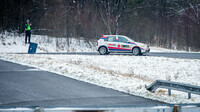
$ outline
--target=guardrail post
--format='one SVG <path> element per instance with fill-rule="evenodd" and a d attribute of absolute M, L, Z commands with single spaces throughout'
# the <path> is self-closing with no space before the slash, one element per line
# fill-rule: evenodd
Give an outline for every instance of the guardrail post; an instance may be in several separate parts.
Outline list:
<path fill-rule="evenodd" d="M 176 104 L 173 108 L 173 112 L 178 112 L 178 106 Z"/>
<path fill-rule="evenodd" d="M 168 89 L 168 95 L 171 96 L 171 89 Z"/>
<path fill-rule="evenodd" d="M 188 92 L 188 99 L 191 99 L 191 94 L 192 93 Z"/>
<path fill-rule="evenodd" d="M 39 107 L 35 108 L 35 111 L 33 112 L 44 112 L 44 107 Z"/>
<path fill-rule="evenodd" d="M 181 106 L 175 105 L 174 104 L 173 111 L 174 112 L 182 112 L 182 110 Z"/>

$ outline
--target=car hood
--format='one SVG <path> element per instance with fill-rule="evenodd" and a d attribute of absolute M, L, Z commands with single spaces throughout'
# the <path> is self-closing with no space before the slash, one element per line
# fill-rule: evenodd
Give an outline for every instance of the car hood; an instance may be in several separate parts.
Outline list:
<path fill-rule="evenodd" d="M 135 43 L 137 46 L 142 47 L 146 47 L 147 45 L 143 43 L 137 42 L 132 42 L 130 43 Z"/>

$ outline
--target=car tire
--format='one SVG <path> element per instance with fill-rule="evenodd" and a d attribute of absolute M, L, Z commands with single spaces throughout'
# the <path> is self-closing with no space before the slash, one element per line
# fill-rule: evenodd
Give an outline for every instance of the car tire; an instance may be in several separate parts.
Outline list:
<path fill-rule="evenodd" d="M 101 47 L 99 48 L 99 52 L 102 56 L 103 55 L 107 54 L 107 48 L 105 47 Z"/>
<path fill-rule="evenodd" d="M 136 47 L 135 48 L 134 47 L 132 51 L 133 55 L 135 55 L 136 56 L 141 54 L 141 52 L 140 48 Z"/>
<path fill-rule="evenodd" d="M 111 52 L 107 52 L 106 55 L 109 55 L 110 53 Z"/>

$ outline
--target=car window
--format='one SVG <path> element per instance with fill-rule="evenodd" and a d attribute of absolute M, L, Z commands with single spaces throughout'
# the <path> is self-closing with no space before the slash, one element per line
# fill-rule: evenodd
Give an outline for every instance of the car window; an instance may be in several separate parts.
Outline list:
<path fill-rule="evenodd" d="M 104 40 L 104 41 L 108 41 L 108 37 L 107 36 Z"/>
<path fill-rule="evenodd" d="M 116 41 L 116 37 L 114 36 L 109 36 L 103 40 L 110 42 L 115 42 Z"/>
<path fill-rule="evenodd" d="M 118 40 L 120 42 L 124 42 L 125 43 L 129 40 L 123 37 L 120 37 L 119 35 Z"/>

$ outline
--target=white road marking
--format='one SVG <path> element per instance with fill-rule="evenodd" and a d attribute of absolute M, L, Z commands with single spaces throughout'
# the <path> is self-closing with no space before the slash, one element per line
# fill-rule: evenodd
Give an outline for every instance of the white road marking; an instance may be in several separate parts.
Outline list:
<path fill-rule="evenodd" d="M 42 71 L 42 70 L 34 68 L 35 69 L 31 69 L 21 70 L 0 70 L 0 72 L 21 72 L 34 71 Z"/>

